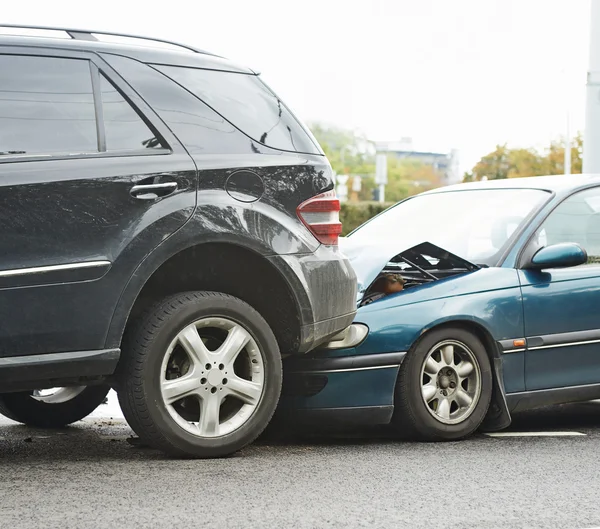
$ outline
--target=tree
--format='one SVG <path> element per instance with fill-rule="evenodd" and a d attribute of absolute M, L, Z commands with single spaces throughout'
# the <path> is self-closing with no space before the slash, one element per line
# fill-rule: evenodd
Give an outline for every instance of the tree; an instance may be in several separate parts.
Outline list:
<path fill-rule="evenodd" d="M 496 146 L 495 150 L 484 156 L 480 160 L 473 168 L 471 172 L 466 174 L 464 180 L 471 181 L 482 180 L 485 176 L 488 180 L 499 179 L 503 179 L 508 178 L 508 173 L 510 168 L 509 153 L 510 151 L 506 144 Z"/>
<path fill-rule="evenodd" d="M 334 170 L 339 173 L 345 173 L 360 174 L 364 171 L 369 171 L 374 162 L 374 148 L 372 142 L 363 136 L 353 131 L 324 125 L 319 123 L 312 123 L 310 126 L 311 131 L 321 146 L 329 160 Z"/>
<path fill-rule="evenodd" d="M 545 157 L 544 174 L 564 174 L 564 164 L 565 142 L 563 138 L 562 140 L 552 142 Z M 575 137 L 571 143 L 571 173 L 577 174 L 582 172 L 583 135 L 580 131 Z"/>
<path fill-rule="evenodd" d="M 363 136 L 354 132 L 313 122 L 309 127 L 329 159 L 333 169 L 337 172 L 361 176 L 362 184 L 358 197 L 360 201 L 370 201 L 373 197 L 373 191 L 377 186 L 374 179 L 375 171 L 375 145 Z M 417 193 L 440 186 L 442 182 L 442 175 L 431 166 L 414 159 L 400 159 L 391 154 L 388 157 L 388 181 L 385 192 L 386 201 L 391 201 L 395 202 Z"/>
<path fill-rule="evenodd" d="M 485 178 L 490 179 L 516 178 L 523 177 L 559 174 L 564 174 L 564 163 L 565 141 L 561 140 L 551 142 L 550 146 L 541 153 L 531 148 L 509 149 L 506 144 L 496 146 L 495 150 L 485 156 L 475 165 L 470 173 L 465 173 L 463 181 L 476 181 Z M 582 153 L 583 139 L 582 134 L 578 133 L 571 143 L 571 174 L 582 173 Z"/>
<path fill-rule="evenodd" d="M 392 155 L 388 155 L 388 183 L 386 186 L 386 200 L 392 202 L 396 202 L 404 199 L 417 193 L 441 186 L 441 174 L 431 166 L 417 160 L 407 158 L 403 159 L 399 159 Z"/>

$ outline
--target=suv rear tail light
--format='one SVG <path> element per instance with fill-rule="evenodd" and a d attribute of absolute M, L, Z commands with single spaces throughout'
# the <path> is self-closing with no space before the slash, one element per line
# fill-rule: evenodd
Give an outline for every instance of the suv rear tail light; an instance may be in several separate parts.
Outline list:
<path fill-rule="evenodd" d="M 342 232 L 342 224 L 339 218 L 340 206 L 340 202 L 336 195 L 334 190 L 318 195 L 304 202 L 297 207 L 297 214 L 300 219 L 316 238 L 320 242 L 325 245 L 337 245 L 339 236 Z"/>

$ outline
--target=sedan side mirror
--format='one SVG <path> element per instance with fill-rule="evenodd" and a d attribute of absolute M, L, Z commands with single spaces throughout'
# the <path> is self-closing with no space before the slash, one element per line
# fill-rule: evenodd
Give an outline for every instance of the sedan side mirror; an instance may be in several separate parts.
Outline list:
<path fill-rule="evenodd" d="M 545 247 L 537 251 L 529 261 L 521 268 L 533 270 L 541 270 L 553 268 L 566 268 L 581 265 L 587 263 L 587 252 L 579 245 L 575 243 L 561 243 Z"/>

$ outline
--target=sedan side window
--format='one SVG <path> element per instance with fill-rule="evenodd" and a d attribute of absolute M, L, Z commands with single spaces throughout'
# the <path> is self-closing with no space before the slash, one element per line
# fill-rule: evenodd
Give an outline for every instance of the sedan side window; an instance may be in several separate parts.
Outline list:
<path fill-rule="evenodd" d="M 542 247 L 565 242 L 577 243 L 585 249 L 588 255 L 587 265 L 600 265 L 600 188 L 593 188 L 575 194 L 563 201 L 549 216 L 544 222 L 536 234 L 538 244 Z"/>

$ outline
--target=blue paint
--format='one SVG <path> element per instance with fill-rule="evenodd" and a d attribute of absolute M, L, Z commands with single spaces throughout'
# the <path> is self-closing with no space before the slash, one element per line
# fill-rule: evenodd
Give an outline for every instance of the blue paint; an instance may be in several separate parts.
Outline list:
<path fill-rule="evenodd" d="M 279 405 L 283 408 L 303 409 L 308 408 L 328 408 L 374 406 L 392 405 L 394 389 L 397 379 L 398 367 L 344 372 L 335 372 L 328 374 L 328 382 L 324 389 L 316 395 L 311 397 L 284 397 Z"/>
<path fill-rule="evenodd" d="M 595 193 L 600 199 L 600 191 L 591 189 L 600 185 L 599 177 L 579 176 L 568 179 L 562 177 L 530 179 L 521 179 L 517 182 L 488 182 L 486 186 L 534 188 L 548 191 L 548 199 L 538 207 L 521 227 L 496 265 L 414 287 L 386 297 L 358 309 L 355 321 L 369 326 L 369 335 L 358 347 L 340 350 L 322 350 L 311 353 L 312 358 L 330 358 L 357 355 L 373 355 L 402 351 L 410 352 L 419 337 L 439 325 L 450 324 L 467 325 L 492 339 L 501 351 L 500 341 L 505 341 L 509 347 L 516 338 L 528 338 L 532 343 L 543 343 L 543 336 L 600 329 L 600 265 L 577 266 L 585 261 L 587 248 L 580 240 L 567 241 L 559 240 L 536 252 L 528 247 L 557 207 L 579 214 L 577 208 L 588 207 L 588 215 L 594 213 L 584 200 Z M 504 388 L 507 393 L 600 383 L 600 343 L 568 345 L 564 342 L 541 349 L 501 353 Z M 392 404 L 398 369 L 382 369 L 329 374 L 328 384 L 322 392 L 312 397 L 283 398 L 283 406 L 306 408 L 348 407 Z M 359 265 L 370 273 L 367 281 L 362 281 L 359 290 L 365 289 L 373 278 L 372 265 L 392 252 L 394 248 L 354 249 Z M 518 269 L 520 259 L 527 255 L 532 255 L 529 269 Z M 554 224 L 554 237 L 562 235 L 561 219 Z M 418 226 L 410 236 L 418 239 Z M 569 198 L 578 191 L 584 191 L 573 199 Z M 452 193 L 460 188 L 447 188 Z M 474 184 L 475 189 L 485 184 Z"/>
<path fill-rule="evenodd" d="M 571 267 L 585 264 L 587 258 L 587 254 L 579 245 L 572 243 L 563 243 L 552 245 L 541 249 L 532 257 L 532 265 L 537 269 L 542 270 L 552 268 L 558 268 Z"/>

